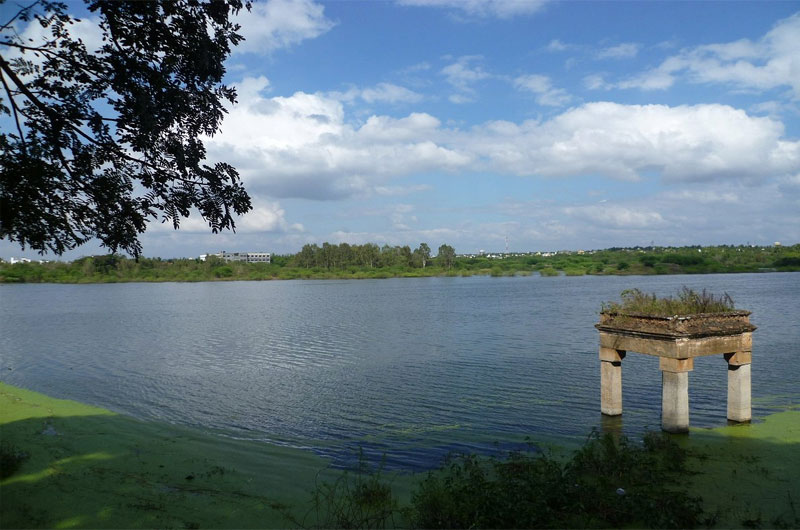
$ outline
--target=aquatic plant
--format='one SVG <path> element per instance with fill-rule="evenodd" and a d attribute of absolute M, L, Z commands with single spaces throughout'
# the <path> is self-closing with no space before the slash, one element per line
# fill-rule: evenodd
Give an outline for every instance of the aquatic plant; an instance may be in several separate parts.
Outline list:
<path fill-rule="evenodd" d="M 621 294 L 621 302 L 606 302 L 602 304 L 602 312 L 609 313 L 645 314 L 655 316 L 690 315 L 694 314 L 727 312 L 733 310 L 735 306 L 733 299 L 726 293 L 716 295 L 704 289 L 700 292 L 683 286 L 676 296 L 658 297 L 655 293 L 647 294 L 638 289 L 623 290 Z"/>

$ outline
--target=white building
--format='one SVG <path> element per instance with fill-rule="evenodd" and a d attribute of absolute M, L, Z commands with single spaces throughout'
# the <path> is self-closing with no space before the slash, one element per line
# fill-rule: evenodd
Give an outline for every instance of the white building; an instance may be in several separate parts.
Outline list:
<path fill-rule="evenodd" d="M 271 263 L 271 254 L 264 252 L 237 252 L 229 253 L 224 251 L 214 254 L 204 254 L 199 256 L 201 261 L 205 261 L 208 256 L 216 256 L 228 262 L 266 263 Z"/>

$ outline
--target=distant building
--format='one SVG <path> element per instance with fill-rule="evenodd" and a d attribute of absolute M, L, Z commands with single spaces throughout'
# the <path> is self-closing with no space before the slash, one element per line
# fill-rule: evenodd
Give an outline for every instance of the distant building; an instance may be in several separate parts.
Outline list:
<path fill-rule="evenodd" d="M 11 257 L 9 261 L 10 261 L 11 264 L 20 263 L 30 263 L 31 261 L 30 259 L 22 257 L 22 258 Z"/>
<path fill-rule="evenodd" d="M 220 258 L 227 262 L 267 263 L 271 263 L 271 254 L 264 252 L 237 252 L 229 253 L 224 251 L 214 254 L 206 254 L 200 255 L 199 259 L 202 261 L 206 260 L 208 256 L 215 256 Z"/>
<path fill-rule="evenodd" d="M 774 245 L 775 247 L 779 247 L 782 246 L 781 242 L 775 242 Z"/>

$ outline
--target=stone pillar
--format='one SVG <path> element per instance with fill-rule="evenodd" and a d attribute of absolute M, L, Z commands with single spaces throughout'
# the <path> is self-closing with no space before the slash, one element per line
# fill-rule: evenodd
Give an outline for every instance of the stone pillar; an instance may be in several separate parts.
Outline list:
<path fill-rule="evenodd" d="M 599 354 L 601 362 L 601 412 L 606 415 L 611 416 L 618 416 L 622 414 L 622 381 L 621 362 L 627 353 L 623 350 L 619 350 L 601 347 Z"/>
<path fill-rule="evenodd" d="M 751 422 L 751 352 L 737 352 L 733 354 L 726 354 L 725 357 L 728 363 L 728 387 L 727 410 L 727 418 L 732 421 L 737 422 Z"/>
<path fill-rule="evenodd" d="M 677 359 L 660 357 L 660 369 L 662 373 L 662 430 L 673 433 L 684 433 L 689 431 L 689 413 L 688 380 L 689 371 L 693 371 L 693 359 Z"/>

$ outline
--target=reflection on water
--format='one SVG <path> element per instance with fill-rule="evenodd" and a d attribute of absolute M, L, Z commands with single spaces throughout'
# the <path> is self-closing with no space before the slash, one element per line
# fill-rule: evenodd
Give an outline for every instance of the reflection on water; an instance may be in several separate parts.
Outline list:
<path fill-rule="evenodd" d="M 766 274 L 636 277 L 429 278 L 384 280 L 78 285 L 0 285 L 0 365 L 4 381 L 54 395 L 90 403 L 135 416 L 197 426 L 222 434 L 308 448 L 338 459 L 351 455 L 356 444 L 375 454 L 385 454 L 397 466 L 420 468 L 436 464 L 449 451 L 487 451 L 524 445 L 524 438 L 583 439 L 592 429 L 615 430 L 636 436 L 660 426 L 660 375 L 657 358 L 630 353 L 623 363 L 623 419 L 603 419 L 599 412 L 599 365 L 595 324 L 601 302 L 617 298 L 622 289 L 636 287 L 661 294 L 672 294 L 682 285 L 732 294 L 738 306 L 754 311 L 751 319 L 759 328 L 754 335 L 753 393 L 755 417 L 798 403 L 800 272 Z M 692 426 L 726 425 L 726 365 L 721 356 L 697 359 L 689 379 Z"/>

